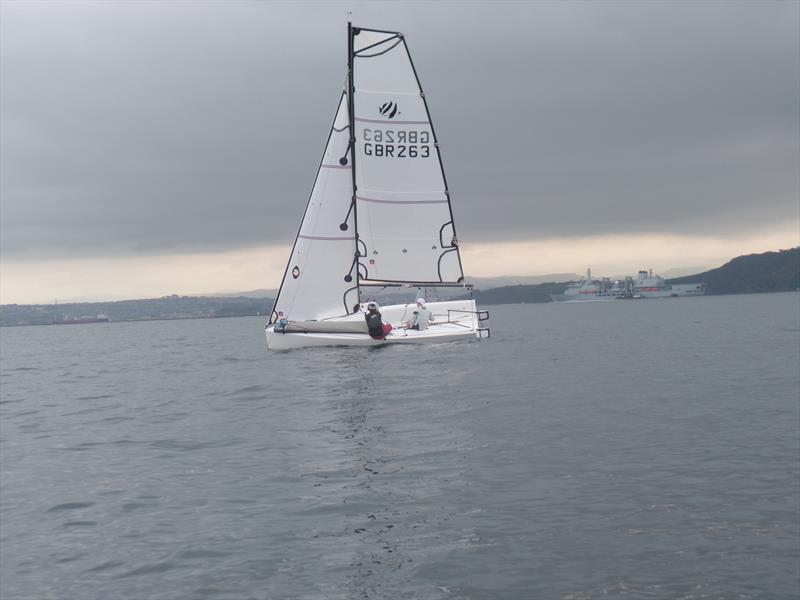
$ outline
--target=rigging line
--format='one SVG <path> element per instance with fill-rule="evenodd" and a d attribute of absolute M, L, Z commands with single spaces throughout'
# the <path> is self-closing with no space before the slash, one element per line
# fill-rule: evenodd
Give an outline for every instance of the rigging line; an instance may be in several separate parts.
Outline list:
<path fill-rule="evenodd" d="M 355 58 L 368 58 L 377 57 L 385 54 L 390 51 L 402 42 L 402 37 L 397 42 L 387 49 L 377 53 L 371 54 L 360 54 L 366 49 L 363 49 L 355 54 Z"/>
<path fill-rule="evenodd" d="M 352 146 L 353 146 L 353 142 L 348 140 L 348 144 L 345 150 L 344 154 L 339 160 L 339 164 L 343 166 L 347 165 L 348 161 L 347 156 L 350 151 Z M 339 131 L 344 131 L 344 129 L 348 129 L 350 127 L 348 126 Z"/>
<path fill-rule="evenodd" d="M 348 210 L 345 217 L 341 223 L 340 222 L 339 229 L 342 231 L 346 231 L 349 227 L 347 222 L 353 209 L 355 204 L 354 200 L 351 199 L 351 201 L 349 204 Z"/>
<path fill-rule="evenodd" d="M 363 31 L 375 33 L 381 33 L 394 36 L 394 35 L 401 36 L 405 35 L 401 32 L 375 29 L 371 28 L 359 27 L 357 28 L 353 28 L 359 31 Z"/>
<path fill-rule="evenodd" d="M 404 323 L 406 321 L 406 317 L 408 314 L 409 306 L 407 303 L 405 306 L 404 312 L 401 317 L 400 320 L 401 323 Z"/>
<path fill-rule="evenodd" d="M 390 36 L 372 44 L 366 46 L 358 50 L 354 50 L 354 56 L 358 56 L 358 53 L 366 51 L 399 38 L 398 43 L 402 40 L 402 35 L 398 33 L 394 33 L 394 34 Z"/>

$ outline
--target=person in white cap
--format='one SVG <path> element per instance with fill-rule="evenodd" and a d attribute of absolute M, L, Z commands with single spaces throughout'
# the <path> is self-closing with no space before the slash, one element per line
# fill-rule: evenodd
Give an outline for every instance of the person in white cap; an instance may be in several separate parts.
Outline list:
<path fill-rule="evenodd" d="M 422 298 L 418 298 L 416 301 L 416 305 L 417 309 L 413 312 L 413 316 L 411 320 L 407 322 L 406 327 L 411 329 L 420 330 L 426 330 L 430 322 L 433 321 L 433 316 L 431 311 L 426 306 L 426 301 Z"/>

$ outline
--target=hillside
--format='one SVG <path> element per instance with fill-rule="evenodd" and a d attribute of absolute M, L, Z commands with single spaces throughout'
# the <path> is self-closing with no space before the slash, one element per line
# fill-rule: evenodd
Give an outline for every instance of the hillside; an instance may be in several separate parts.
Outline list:
<path fill-rule="evenodd" d="M 527 303 L 542 303 L 551 301 L 551 294 L 562 294 L 568 283 L 558 283 L 550 282 L 532 285 L 518 285 L 506 286 L 484 290 L 476 290 L 475 295 L 477 302 L 481 305 Z"/>
<path fill-rule="evenodd" d="M 272 300 L 268 298 L 259 299 L 238 297 L 231 298 L 190 297 L 174 295 L 156 299 L 115 301 L 111 302 L 95 302 L 69 303 L 53 305 L 25 305 L 11 304 L 0 306 L 0 326 L 23 325 L 39 325 L 50 324 L 59 319 L 74 319 L 87 316 L 106 315 L 112 322 L 165 319 L 230 317 L 235 316 L 266 315 L 271 310 Z"/>
<path fill-rule="evenodd" d="M 711 295 L 792 291 L 800 289 L 800 247 L 787 250 L 740 256 L 717 268 L 694 275 L 670 279 L 667 283 L 691 283 L 704 282 L 706 286 L 706 294 Z"/>

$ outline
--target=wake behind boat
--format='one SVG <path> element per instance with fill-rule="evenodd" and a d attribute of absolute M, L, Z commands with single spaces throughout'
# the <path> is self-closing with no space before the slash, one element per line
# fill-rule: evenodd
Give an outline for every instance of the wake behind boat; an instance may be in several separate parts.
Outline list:
<path fill-rule="evenodd" d="M 273 351 L 312 346 L 366 346 L 397 343 L 421 343 L 488 338 L 487 311 L 478 311 L 470 285 L 465 283 L 450 198 L 438 143 L 425 98 L 403 34 L 348 26 L 348 72 L 345 86 L 296 240 L 266 329 L 267 347 Z M 391 304 L 380 309 L 382 320 L 394 328 L 381 336 L 369 336 L 363 305 L 385 291 L 413 291 L 416 296 L 443 288 L 461 288 L 464 298 L 426 303 L 431 320 L 428 327 L 411 328 L 416 302 Z"/>

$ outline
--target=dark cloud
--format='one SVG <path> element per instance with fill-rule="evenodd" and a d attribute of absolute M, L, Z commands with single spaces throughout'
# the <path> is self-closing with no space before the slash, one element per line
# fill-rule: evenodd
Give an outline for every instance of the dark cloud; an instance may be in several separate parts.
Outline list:
<path fill-rule="evenodd" d="M 365 3 L 30 3 L 0 2 L 0 207 L 2 256 L 87 256 L 219 249 L 291 241 L 300 219 L 346 72 L 345 11 L 352 6 L 356 23 L 406 31 L 441 142 L 461 236 L 476 241 L 630 232 L 736 234 L 798 218 L 800 143 L 800 4 L 794 2 L 712 3 Z"/>

